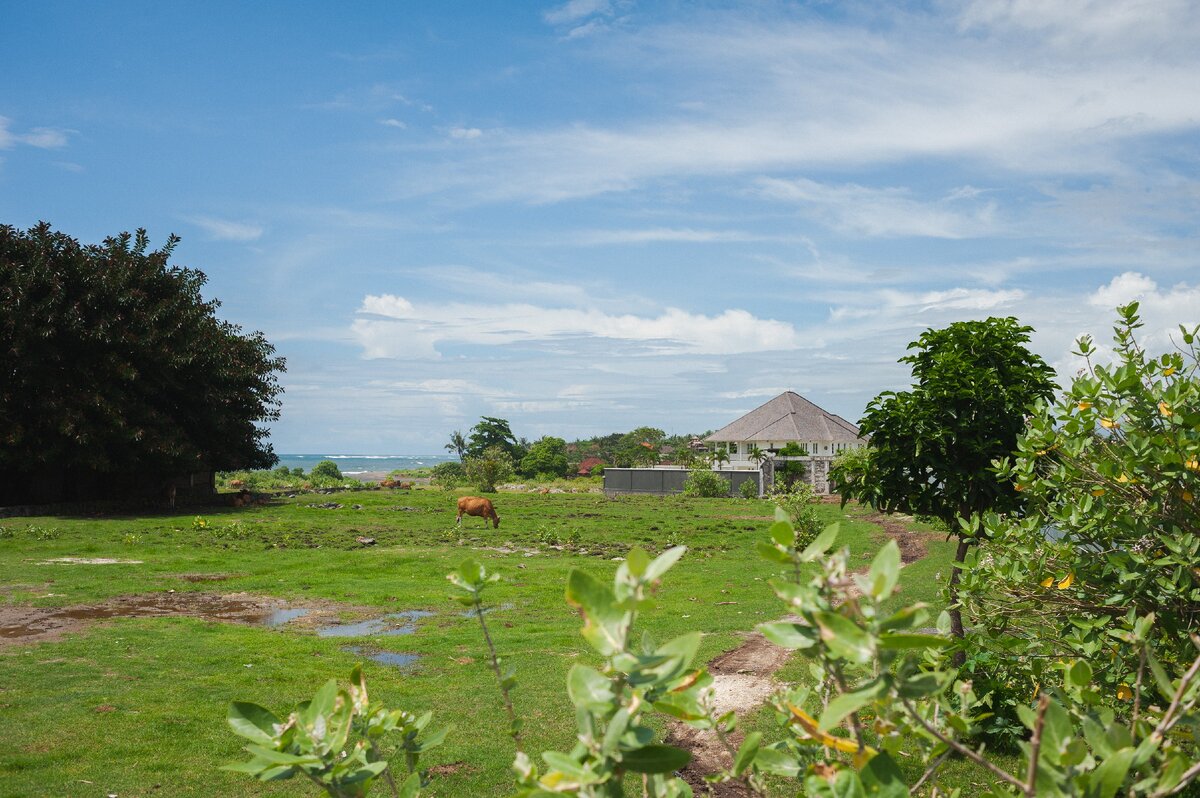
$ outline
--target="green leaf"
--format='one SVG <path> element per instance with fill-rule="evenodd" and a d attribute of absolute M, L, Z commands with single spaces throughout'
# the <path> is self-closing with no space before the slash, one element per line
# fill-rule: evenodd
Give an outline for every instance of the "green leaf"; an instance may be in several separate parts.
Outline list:
<path fill-rule="evenodd" d="M 879 645 L 881 649 L 897 650 L 902 649 L 925 648 L 938 648 L 948 646 L 953 642 L 947 638 L 937 635 L 918 633 L 885 633 L 879 637 Z"/>
<path fill-rule="evenodd" d="M 473 558 L 468 558 L 461 563 L 458 569 L 458 574 L 465 583 L 473 587 L 478 587 L 484 583 L 485 577 L 485 570 L 482 564 L 477 560 Z"/>
<path fill-rule="evenodd" d="M 1086 687 L 1091 681 L 1093 673 L 1091 666 L 1085 660 L 1076 660 L 1067 671 L 1067 679 L 1069 683 L 1077 687 Z"/>
<path fill-rule="evenodd" d="M 635 546 L 628 554 L 626 558 L 626 563 L 629 571 L 633 576 L 638 577 L 642 576 L 645 572 L 650 562 L 648 554 L 639 546 Z"/>
<path fill-rule="evenodd" d="M 232 702 L 227 714 L 227 720 L 234 732 L 243 737 L 265 745 L 273 745 L 276 738 L 274 727 L 281 723 L 276 716 L 268 710 L 256 704 L 247 702 Z"/>
<path fill-rule="evenodd" d="M 606 709 L 615 697 L 610 680 L 593 668 L 580 664 L 576 664 L 571 667 L 568 676 L 567 685 L 568 695 L 573 704 L 577 707 L 596 710 L 600 711 Z"/>
<path fill-rule="evenodd" d="M 335 703 L 338 691 L 337 681 L 331 679 L 320 688 L 309 703 L 300 713 L 300 718 L 303 724 L 310 727 L 314 724 L 317 718 L 331 713 Z"/>
<path fill-rule="evenodd" d="M 315 765 L 321 765 L 321 759 L 315 755 L 299 756 L 264 747 L 256 744 L 247 745 L 245 749 L 257 757 L 273 764 L 292 766 Z"/>
<path fill-rule="evenodd" d="M 1106 758 L 1091 774 L 1089 779 L 1085 798 L 1114 798 L 1118 790 L 1122 787 L 1134 757 L 1134 748 L 1123 748 Z"/>
<path fill-rule="evenodd" d="M 566 597 L 567 602 L 583 611 L 584 623 L 581 633 L 598 652 L 608 657 L 624 649 L 627 632 L 628 620 L 626 613 L 618 607 L 616 599 L 610 588 L 588 573 L 573 569 L 569 576 Z M 652 562 L 646 574 L 655 566 Z"/>
<path fill-rule="evenodd" d="M 420 774 L 414 772 L 404 781 L 399 790 L 398 798 L 418 798 L 420 793 L 421 781 Z"/>
<path fill-rule="evenodd" d="M 650 582 L 657 580 L 679 560 L 687 550 L 687 546 L 675 546 L 661 554 L 648 565 L 643 576 L 645 581 Z"/>
<path fill-rule="evenodd" d="M 836 523 L 825 528 L 803 551 L 800 556 L 800 559 L 805 562 L 810 562 L 824 555 L 828 549 L 832 546 L 836 539 L 840 529 L 840 525 Z"/>
<path fill-rule="evenodd" d="M 874 558 L 868 574 L 868 579 L 871 589 L 871 595 L 877 599 L 882 599 L 890 596 L 898 581 L 901 564 L 901 557 L 899 547 L 895 540 L 889 540 L 880 550 Z"/>
<path fill-rule="evenodd" d="M 777 521 L 771 525 L 768 531 L 772 540 L 780 546 L 787 547 L 795 546 L 796 538 L 796 534 L 791 522 Z"/>
<path fill-rule="evenodd" d="M 828 731 L 834 728 L 844 719 L 883 693 L 886 689 L 886 683 L 881 679 L 876 679 L 865 687 L 855 691 L 841 694 L 830 700 L 819 720 L 819 730 Z"/>
<path fill-rule="evenodd" d="M 870 661 L 873 655 L 872 639 L 851 620 L 832 612 L 816 612 L 814 618 L 820 627 L 820 636 L 833 656 L 859 664 L 865 664 Z"/>
<path fill-rule="evenodd" d="M 784 648 L 793 650 L 810 648 L 815 645 L 819 637 L 819 633 L 816 628 L 784 621 L 759 624 L 757 628 L 768 640 Z"/>
<path fill-rule="evenodd" d="M 755 767 L 760 771 L 789 778 L 794 778 L 800 773 L 800 766 L 795 757 L 785 752 L 771 748 L 760 748 L 754 760 Z"/>
<path fill-rule="evenodd" d="M 736 755 L 734 762 L 734 774 L 740 777 L 752 763 L 758 753 L 762 737 L 761 732 L 752 732 L 745 738 Z"/>
<path fill-rule="evenodd" d="M 896 763 L 887 752 L 883 751 L 871 758 L 859 773 L 866 795 L 876 798 L 908 798 L 910 792 Z"/>
<path fill-rule="evenodd" d="M 776 563 L 787 564 L 791 563 L 791 558 L 789 554 L 771 543 L 764 541 L 760 541 L 756 543 L 756 550 L 762 558 Z"/>
<path fill-rule="evenodd" d="M 684 750 L 671 746 L 656 744 L 622 753 L 622 763 L 628 771 L 640 773 L 671 773 L 684 767 L 691 759 L 691 754 Z"/>

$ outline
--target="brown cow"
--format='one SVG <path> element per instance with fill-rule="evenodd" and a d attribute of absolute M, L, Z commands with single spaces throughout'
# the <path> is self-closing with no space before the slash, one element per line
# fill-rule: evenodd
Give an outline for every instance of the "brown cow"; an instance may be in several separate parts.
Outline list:
<path fill-rule="evenodd" d="M 483 518 L 486 524 L 489 517 L 493 522 L 494 528 L 499 528 L 500 520 L 491 501 L 487 498 L 468 496 L 458 499 L 456 524 L 461 525 L 461 521 L 464 514 Z"/>

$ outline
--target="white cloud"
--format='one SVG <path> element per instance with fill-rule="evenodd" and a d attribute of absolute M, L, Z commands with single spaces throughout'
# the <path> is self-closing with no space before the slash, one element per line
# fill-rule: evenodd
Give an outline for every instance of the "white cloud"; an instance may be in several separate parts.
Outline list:
<path fill-rule="evenodd" d="M 876 237 L 911 236 L 957 239 L 986 235 L 996 232 L 997 225 L 994 219 L 996 208 L 993 203 L 975 204 L 963 209 L 962 202 L 977 197 L 980 191 L 957 188 L 940 201 L 924 202 L 914 199 L 907 188 L 872 188 L 854 184 L 829 185 L 802 178 L 789 180 L 762 177 L 757 183 L 762 196 L 799 203 L 808 214 L 846 234 Z"/>
<path fill-rule="evenodd" d="M 959 34 L 931 14 L 894 15 L 887 26 L 821 22 L 811 15 L 750 17 L 729 11 L 696 13 L 692 19 L 661 26 L 650 25 L 607 39 L 596 48 L 614 63 L 654 63 L 660 95 L 657 111 L 624 121 L 579 122 L 551 127 L 498 130 L 469 160 L 458 152 L 447 163 L 420 166 L 421 173 L 402 176 L 403 193 L 453 191 L 463 200 L 549 202 L 635 188 L 660 179 L 865 167 L 906 162 L 963 162 L 1027 174 L 1116 174 L 1125 170 L 1126 151 L 1156 136 L 1195 130 L 1200 122 L 1192 110 L 1200 105 L 1200 48 L 1160 47 L 1147 41 L 1139 48 L 1114 54 L 1102 48 L 1080 48 L 1064 53 L 1015 42 L 978 22 Z M 934 236 L 963 236 L 962 208 L 949 218 L 902 217 L 890 224 L 924 224 Z M 1173 42 L 1192 35 L 1174 31 L 1194 16 L 1171 4 L 1163 9 Z M 675 109 L 700 97 L 706 105 L 686 112 Z M 971 230 L 989 220 L 965 214 Z M 912 210 L 892 197 L 891 212 Z M 846 220 L 850 228 L 873 220 Z"/>
<path fill-rule="evenodd" d="M 611 13 L 611 5 L 609 0 L 569 0 L 565 3 L 547 10 L 543 14 L 543 19 L 548 23 L 554 25 L 571 24 L 579 21 L 594 14 L 606 14 Z"/>
<path fill-rule="evenodd" d="M 594 308 L 573 309 L 544 307 L 527 304 L 415 304 L 402 296 L 366 295 L 351 328 L 367 358 L 437 358 L 440 346 L 455 345 L 494 347 L 513 345 L 545 345 L 556 351 L 578 351 L 594 345 L 629 354 L 726 354 L 796 349 L 803 345 L 792 323 L 757 318 L 745 310 L 731 309 L 710 317 L 670 307 L 656 316 L 606 313 Z"/>
<path fill-rule="evenodd" d="M 685 228 L 659 228 L 640 229 L 588 230 L 569 233 L 566 237 L 572 244 L 586 246 L 621 244 L 664 243 L 729 243 L 763 241 L 787 241 L 794 242 L 802 239 L 794 237 L 772 235 L 768 236 L 735 230 L 720 230 Z"/>
<path fill-rule="evenodd" d="M 235 221 L 200 215 L 184 216 L 184 220 L 202 229 L 212 238 L 216 240 L 246 242 L 259 239 L 265 231 L 261 225 Z"/>
<path fill-rule="evenodd" d="M 476 139 L 482 136 L 482 130 L 477 128 L 453 127 L 449 131 L 450 138 L 461 139 Z"/>
<path fill-rule="evenodd" d="M 67 129 L 44 127 L 35 127 L 24 133 L 17 133 L 10 129 L 11 121 L 8 117 L 0 116 L 0 149 L 10 149 L 18 145 L 25 145 L 43 149 L 55 149 L 65 147 L 69 142 L 69 134 L 75 132 Z"/>
<path fill-rule="evenodd" d="M 379 120 L 381 125 L 398 129 L 407 129 L 408 125 L 401 120 L 393 118 Z"/>

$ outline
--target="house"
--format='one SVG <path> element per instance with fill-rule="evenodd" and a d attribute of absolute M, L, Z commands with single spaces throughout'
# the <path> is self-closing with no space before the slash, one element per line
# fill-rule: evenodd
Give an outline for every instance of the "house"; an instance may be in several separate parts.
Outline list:
<path fill-rule="evenodd" d="M 724 448 L 729 457 L 728 468 L 758 470 L 759 465 L 751 456 L 755 448 L 769 455 L 775 455 L 787 445 L 795 442 L 800 448 L 808 479 L 818 493 L 829 493 L 828 468 L 833 458 L 843 450 L 862 448 L 866 443 L 855 425 L 840 417 L 822 409 L 796 393 L 787 391 L 706 437 L 705 442 L 714 448 Z"/>
<path fill-rule="evenodd" d="M 592 470 L 597 466 L 604 466 L 604 461 L 598 457 L 586 457 L 580 462 L 577 475 L 582 476 L 590 476 Z"/>

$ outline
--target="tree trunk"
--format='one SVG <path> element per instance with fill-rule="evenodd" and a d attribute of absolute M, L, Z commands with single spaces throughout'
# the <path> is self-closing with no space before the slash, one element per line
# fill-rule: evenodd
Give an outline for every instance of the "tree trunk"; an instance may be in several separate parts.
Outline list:
<path fill-rule="evenodd" d="M 964 630 L 961 611 L 958 602 L 958 587 L 961 571 L 961 565 L 964 561 L 970 545 L 970 539 L 960 536 L 956 552 L 954 565 L 952 569 L 949 583 L 950 613 L 951 631 L 953 636 L 961 640 L 964 636 Z M 961 666 L 965 661 L 965 652 L 960 650 L 954 656 L 954 665 Z"/>

